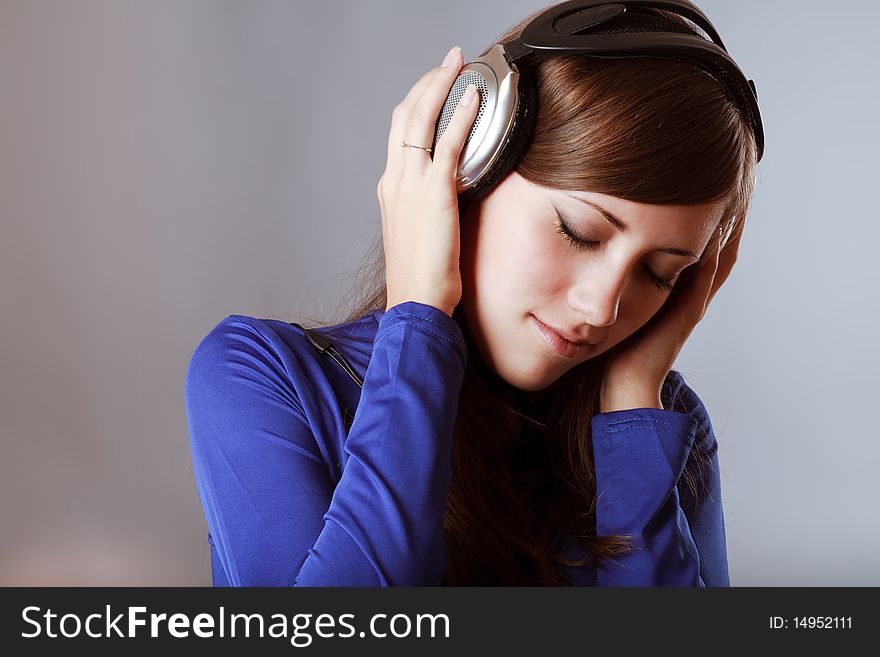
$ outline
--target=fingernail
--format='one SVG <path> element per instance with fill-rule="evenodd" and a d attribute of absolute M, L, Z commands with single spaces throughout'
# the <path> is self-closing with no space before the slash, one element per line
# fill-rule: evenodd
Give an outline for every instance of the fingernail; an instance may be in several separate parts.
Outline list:
<path fill-rule="evenodd" d="M 460 105 L 465 107 L 470 105 L 474 100 L 476 96 L 476 86 L 473 84 L 468 84 L 464 93 L 460 101 Z"/>
<path fill-rule="evenodd" d="M 454 62 L 461 50 L 460 46 L 456 45 L 448 52 L 441 66 L 442 67 L 448 67 Z"/>

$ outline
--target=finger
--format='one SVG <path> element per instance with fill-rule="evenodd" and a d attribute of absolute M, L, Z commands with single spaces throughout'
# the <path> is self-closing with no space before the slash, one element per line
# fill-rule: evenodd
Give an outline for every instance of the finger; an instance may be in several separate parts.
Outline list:
<path fill-rule="evenodd" d="M 721 252 L 719 258 L 718 271 L 713 283 L 711 294 L 712 297 L 717 291 L 727 280 L 736 262 L 741 241 L 744 230 L 745 218 L 741 220 L 734 220 L 722 239 L 722 243 Z"/>
<path fill-rule="evenodd" d="M 703 300 L 697 321 L 701 320 L 704 316 L 717 288 L 716 281 L 718 277 L 721 252 L 721 244 L 723 236 L 719 234 L 717 247 L 714 252 L 714 267 L 711 268 L 711 276 L 708 276 L 709 267 L 707 270 L 706 278 L 704 280 L 708 279 L 708 283 L 700 286 L 703 294 Z"/>
<path fill-rule="evenodd" d="M 681 324 L 675 330 L 684 330 L 685 325 L 689 329 L 696 325 L 700 320 L 706 308 L 715 275 L 717 271 L 720 239 L 719 233 L 715 232 L 706 248 L 706 253 L 702 261 L 694 264 L 687 276 L 682 275 L 673 289 L 673 293 L 668 301 L 664 306 L 670 306 L 666 310 L 670 315 L 679 316 Z"/>
<path fill-rule="evenodd" d="M 475 120 L 480 104 L 480 96 L 475 85 L 468 84 L 464 93 L 459 101 L 447 126 L 435 148 L 431 173 L 432 180 L 437 179 L 441 184 L 441 188 L 446 189 L 449 182 L 454 181 L 457 172 L 462 150 Z"/>
<path fill-rule="evenodd" d="M 402 148 L 400 143 L 406 139 L 409 116 L 415 106 L 433 80 L 449 69 L 459 70 L 461 63 L 461 49 L 456 47 L 446 54 L 448 58 L 452 52 L 453 62 L 448 67 L 439 66 L 431 69 L 422 76 L 410 90 L 404 99 L 393 109 L 387 149 L 387 155 L 388 165 L 385 169 L 390 169 L 396 174 L 401 173 L 405 155 L 404 151 L 413 149 Z M 415 145 L 430 147 L 430 144 L 423 144 L 419 143 Z M 426 150 L 421 152 L 427 154 Z"/>
<path fill-rule="evenodd" d="M 720 228 L 722 234 L 721 249 L 727 252 L 732 251 L 735 253 L 738 247 L 744 226 L 744 221 L 735 216 Z"/>
<path fill-rule="evenodd" d="M 431 69 L 421 77 L 410 90 L 407 95 L 392 111 L 392 118 L 389 133 L 387 154 L 389 162 L 400 157 L 401 142 L 405 135 L 408 116 L 415 103 L 422 94 L 426 86 L 433 77 L 437 75 L 437 69 Z"/>
<path fill-rule="evenodd" d="M 393 109 L 387 145 L 387 160 L 385 172 L 386 179 L 391 183 L 395 183 L 401 178 L 404 162 L 404 156 L 401 142 L 405 134 L 408 117 L 411 107 L 423 91 L 429 79 L 436 74 L 434 68 L 424 75 L 410 90 L 405 99 Z"/>
<path fill-rule="evenodd" d="M 460 50 L 456 50 L 449 66 L 440 69 L 436 76 L 428 82 L 422 94 L 412 108 L 407 118 L 405 135 L 402 139 L 411 144 L 429 148 L 433 146 L 438 121 L 442 108 L 448 97 L 461 69 L 462 63 Z M 414 173 L 422 174 L 430 168 L 433 159 L 425 150 L 404 148 L 405 171 L 412 166 Z"/>
<path fill-rule="evenodd" d="M 735 256 L 742 234 L 743 222 L 735 222 L 729 229 L 714 233 L 707 248 L 710 252 L 703 262 L 696 265 L 692 275 L 685 278 L 674 289 L 674 293 L 658 314 L 656 322 L 662 326 L 661 330 L 672 336 L 679 335 L 686 336 L 703 319 L 714 296 L 729 272 L 729 268 L 725 263 L 729 260 L 735 261 Z"/>

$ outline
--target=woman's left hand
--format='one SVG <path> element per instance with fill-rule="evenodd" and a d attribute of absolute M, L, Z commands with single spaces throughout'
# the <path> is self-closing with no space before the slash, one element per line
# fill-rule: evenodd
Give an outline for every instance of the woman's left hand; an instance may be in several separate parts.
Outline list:
<path fill-rule="evenodd" d="M 619 353 L 611 356 L 607 364 L 600 395 L 600 412 L 645 407 L 662 408 L 660 393 L 665 380 L 685 342 L 704 315 L 709 304 L 717 291 L 727 279 L 735 263 L 745 221 L 744 217 L 737 221 L 726 241 L 720 231 L 713 236 L 712 253 L 685 281 L 679 281 L 664 305 L 641 329 L 613 349 Z"/>

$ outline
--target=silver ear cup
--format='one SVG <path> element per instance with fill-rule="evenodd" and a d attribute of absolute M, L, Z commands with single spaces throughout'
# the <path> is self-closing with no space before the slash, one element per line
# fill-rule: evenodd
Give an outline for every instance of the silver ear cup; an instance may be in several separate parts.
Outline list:
<path fill-rule="evenodd" d="M 447 97 L 437 123 L 433 145 L 435 147 L 448 125 L 463 93 L 469 83 L 475 84 L 480 95 L 480 107 L 461 154 L 456 180 L 458 194 L 471 189 L 492 167 L 510 137 L 519 103 L 517 87 L 519 74 L 515 67 L 510 65 L 504 55 L 503 46 L 499 44 L 492 48 L 485 56 L 468 63 L 462 68 Z"/>

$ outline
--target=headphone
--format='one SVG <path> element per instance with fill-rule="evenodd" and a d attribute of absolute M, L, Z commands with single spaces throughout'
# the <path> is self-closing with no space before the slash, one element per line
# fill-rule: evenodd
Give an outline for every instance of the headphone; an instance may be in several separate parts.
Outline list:
<path fill-rule="evenodd" d="M 687 0 L 623 0 L 616 2 L 569 0 L 542 12 L 524 28 L 519 38 L 494 46 L 483 55 L 463 66 L 446 99 L 435 130 L 434 147 L 444 132 L 468 84 L 475 84 L 480 94 L 480 107 L 462 152 L 456 182 L 461 199 L 474 200 L 484 195 L 513 169 L 531 137 L 537 112 L 537 91 L 527 67 L 520 70 L 516 62 L 576 53 L 597 58 L 625 58 L 648 57 L 687 63 L 704 70 L 723 86 L 753 131 L 757 149 L 757 161 L 761 160 L 764 148 L 764 136 L 755 83 L 746 77 L 728 53 L 717 31 L 700 9 Z M 325 335 L 290 322 L 301 330 L 317 351 L 332 358 L 362 389 L 364 381 Z M 664 9 L 684 18 L 704 32 L 708 39 L 672 20 L 644 9 Z"/>
<path fill-rule="evenodd" d="M 474 200 L 484 195 L 513 169 L 531 137 L 537 113 L 537 91 L 528 66 L 518 67 L 515 62 L 577 53 L 591 57 L 611 59 L 649 57 L 688 63 L 705 71 L 723 86 L 753 131 L 757 148 L 757 161 L 761 160 L 764 148 L 764 135 L 754 80 L 748 80 L 729 54 L 713 25 L 700 9 L 687 0 L 625 0 L 617 2 L 571 0 L 552 7 L 535 18 L 523 29 L 520 37 L 491 48 L 482 56 L 463 66 L 446 99 L 435 130 L 434 147 L 446 129 L 468 84 L 475 84 L 480 94 L 480 106 L 460 158 L 456 182 L 458 194 L 463 200 Z M 704 32 L 708 39 L 670 19 L 651 12 L 650 8 L 666 10 L 684 18 Z"/>

